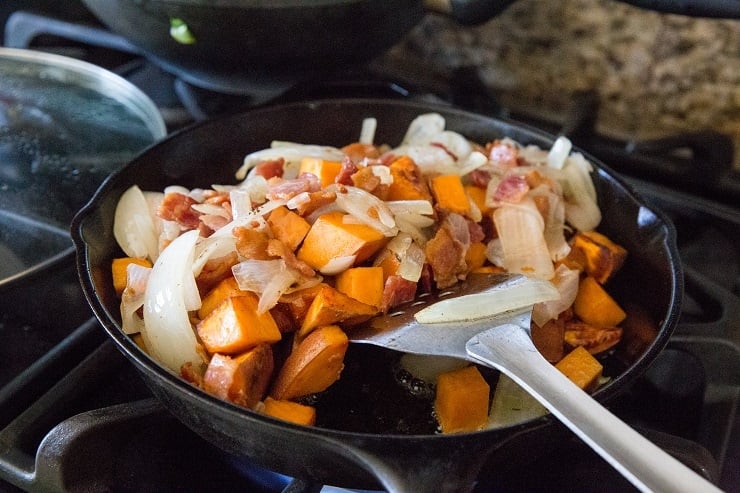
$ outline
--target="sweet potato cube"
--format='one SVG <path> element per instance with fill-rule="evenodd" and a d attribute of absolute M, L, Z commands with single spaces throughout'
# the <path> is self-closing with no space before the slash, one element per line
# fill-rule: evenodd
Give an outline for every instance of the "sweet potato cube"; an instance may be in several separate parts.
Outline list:
<path fill-rule="evenodd" d="M 306 315 L 310 306 L 317 294 L 321 291 L 323 284 L 317 284 L 310 287 L 284 294 L 280 297 L 279 302 L 287 307 L 290 314 L 295 320 L 302 321 Z"/>
<path fill-rule="evenodd" d="M 460 176 L 452 174 L 453 175 L 445 175 L 435 176 L 431 181 L 431 187 L 432 193 L 436 201 L 436 205 L 443 210 L 464 215 L 468 214 L 470 209 L 470 204 L 468 196 L 463 186 Z"/>
<path fill-rule="evenodd" d="M 201 321 L 197 327 L 198 334 L 206 349 L 211 353 L 237 354 L 262 343 L 273 343 L 281 340 L 281 332 L 269 311 L 261 314 L 257 314 L 258 298 L 254 293 L 246 291 L 244 295 L 229 297 L 222 302 Z"/>
<path fill-rule="evenodd" d="M 475 366 L 468 366 L 460 369 L 440 374 L 437 379 L 437 388 L 434 407 L 441 428 L 443 433 L 452 433 L 476 431 L 482 429 L 487 422 L 490 397 L 490 387 Z"/>
<path fill-rule="evenodd" d="M 147 259 L 131 257 L 125 257 L 121 258 L 115 258 L 112 262 L 112 276 L 114 289 L 119 297 L 121 295 L 127 284 L 127 273 L 128 265 L 132 264 L 132 263 L 140 265 L 144 267 L 152 267 L 152 263 Z"/>
<path fill-rule="evenodd" d="M 431 194 L 424 180 L 423 180 L 421 171 L 409 156 L 403 156 L 392 162 L 389 166 L 389 170 L 393 179 L 393 183 L 389 187 L 386 200 L 416 200 L 418 199 L 431 201 Z"/>
<path fill-rule="evenodd" d="M 334 258 L 355 256 L 354 264 L 358 264 L 370 257 L 386 244 L 388 238 L 381 232 L 367 225 L 354 222 L 344 222 L 345 214 L 340 212 L 331 212 L 320 216 L 313 224 L 297 253 L 297 257 L 315 269 L 320 271 Z"/>
<path fill-rule="evenodd" d="M 274 399 L 268 396 L 264 402 L 263 413 L 270 416 L 297 424 L 308 426 L 314 425 L 316 420 L 316 410 L 314 407 L 301 404 L 291 401 Z"/>
<path fill-rule="evenodd" d="M 204 318 L 220 304 L 229 297 L 243 295 L 247 293 L 239 288 L 235 278 L 233 276 L 229 276 L 221 281 L 204 296 L 202 300 L 200 309 L 198 311 L 198 315 L 200 319 Z"/>
<path fill-rule="evenodd" d="M 342 165 L 340 161 L 331 161 L 318 158 L 306 157 L 301 160 L 301 163 L 299 169 L 299 174 L 304 173 L 311 173 L 318 177 L 322 188 L 326 187 L 332 184 L 339 173 Z"/>
<path fill-rule="evenodd" d="M 348 325 L 360 323 L 378 314 L 378 308 L 355 299 L 324 283 L 310 305 L 297 334 L 297 339 L 302 339 L 313 330 L 321 326 L 342 323 Z"/>
<path fill-rule="evenodd" d="M 487 246 L 482 242 L 474 242 L 476 243 L 471 243 L 465 255 L 465 259 L 468 271 L 473 271 L 482 267 L 486 263 L 487 257 Z"/>
<path fill-rule="evenodd" d="M 486 189 L 478 186 L 472 185 L 466 185 L 464 188 L 469 198 L 474 202 L 483 215 L 490 213 L 490 208 L 486 204 Z"/>
<path fill-rule="evenodd" d="M 366 304 L 377 308 L 381 306 L 383 296 L 384 284 L 383 267 L 355 267 L 346 270 L 338 275 L 335 279 L 335 286 L 338 291 Z"/>
<path fill-rule="evenodd" d="M 303 240 L 310 228 L 310 224 L 301 216 L 284 206 L 281 206 L 271 212 L 268 217 L 267 221 L 275 237 L 289 247 L 291 251 L 295 251 Z"/>
<path fill-rule="evenodd" d="M 601 376 L 603 368 L 600 362 L 584 348 L 580 346 L 570 352 L 554 366 L 559 370 L 579 387 L 587 391 L 591 391 L 598 384 L 598 380 Z"/>
<path fill-rule="evenodd" d="M 576 316 L 586 323 L 598 327 L 617 327 L 626 317 L 626 313 L 619 305 L 593 277 L 587 276 L 581 280 L 578 291 L 573 305 L 573 309 Z"/>
<path fill-rule="evenodd" d="M 203 377 L 203 389 L 220 398 L 251 409 L 265 396 L 274 368 L 274 363 L 272 350 L 270 344 L 260 344 L 246 352 L 234 357 L 214 353 Z"/>
<path fill-rule="evenodd" d="M 327 325 L 314 330 L 293 349 L 286 359 L 273 384 L 270 396 L 279 400 L 290 400 L 303 396 L 324 391 L 339 378 L 344 366 L 344 358 L 349 342 L 347 337 L 340 327 L 333 325 Z"/>
<path fill-rule="evenodd" d="M 602 285 L 615 274 L 623 265 L 627 255 L 626 249 L 610 240 L 609 238 L 602 234 L 594 231 L 580 232 L 573 237 L 572 248 L 579 251 L 584 262 L 584 269 L 586 273 L 594 278 Z"/>

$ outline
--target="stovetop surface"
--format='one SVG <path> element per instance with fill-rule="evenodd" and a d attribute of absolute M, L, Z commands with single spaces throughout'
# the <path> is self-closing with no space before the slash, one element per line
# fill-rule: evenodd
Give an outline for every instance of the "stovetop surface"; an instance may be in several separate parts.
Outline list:
<path fill-rule="evenodd" d="M 68 491 L 213 491 L 222 488 L 237 491 L 332 491 L 333 487 L 303 483 L 231 457 L 180 424 L 157 403 L 134 369 L 105 336 L 83 300 L 69 256 L 54 269 L 42 287 L 26 286 L 22 296 L 39 297 L 27 306 L 10 296 L 0 298 L 0 431 L 0 491 L 40 490 L 51 484 Z M 670 216 L 677 228 L 680 253 L 687 272 L 686 298 L 679 327 L 663 353 L 642 378 L 614 404 L 614 412 L 649 435 L 671 436 L 693 454 L 688 460 L 701 469 L 727 491 L 740 491 L 740 416 L 737 410 L 740 398 L 740 209 L 732 201 L 718 202 L 663 182 L 630 176 L 640 162 L 624 170 L 631 184 L 652 204 Z M 512 468 L 477 486 L 475 491 L 634 491 L 633 487 L 586 446 L 573 437 L 556 451 L 520 468 Z M 249 107 L 254 101 L 218 95 L 186 85 L 139 58 L 105 52 L 105 64 L 141 87 L 159 105 L 171 131 L 218 113 Z M 354 73 L 344 81 L 312 85 L 311 98 L 358 92 L 357 86 L 347 87 L 347 81 L 364 80 L 360 92 L 371 90 L 388 97 L 406 97 L 413 92 L 404 84 Z M 421 95 L 425 98 L 451 103 L 493 114 L 507 114 L 489 95 L 472 96 L 460 90 Z M 576 142 L 612 165 L 616 159 L 607 139 L 598 139 L 591 150 L 587 144 L 591 132 L 577 122 L 569 130 Z M 43 313 L 41 292 L 67 297 L 76 309 L 62 317 Z M 546 122 L 532 122 L 546 130 L 557 133 L 563 127 Z M 305 90 L 282 95 L 284 99 L 307 97 Z M 655 416 L 672 409 L 671 419 L 656 420 Z"/>

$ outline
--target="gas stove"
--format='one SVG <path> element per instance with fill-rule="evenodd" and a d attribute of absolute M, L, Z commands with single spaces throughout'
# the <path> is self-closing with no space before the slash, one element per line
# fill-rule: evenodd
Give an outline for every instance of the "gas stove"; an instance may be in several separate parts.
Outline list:
<path fill-rule="evenodd" d="M 90 61 L 115 72 L 137 85 L 157 104 L 171 132 L 191 123 L 275 102 L 332 97 L 372 96 L 422 99 L 522 121 L 552 133 L 569 135 L 575 144 L 605 162 L 624 177 L 651 204 L 668 215 L 675 224 L 686 277 L 685 300 L 677 331 L 653 365 L 612 407 L 616 414 L 727 491 L 740 491 L 740 326 L 740 182 L 730 170 L 733 146 L 725 135 L 699 131 L 650 142 L 624 142 L 596 134 L 592 117 L 599 108 L 591 94 L 575 95 L 572 112 L 565 124 L 509 111 L 480 82 L 475 67 L 464 67 L 449 80 L 426 80 L 389 72 L 371 63 L 319 80 L 305 80 L 270 88 L 261 85 L 242 94 L 222 94 L 179 79 L 147 60 L 132 45 L 110 33 L 81 11 L 72 19 L 56 12 L 54 16 L 15 12 L 5 27 L 5 45 L 54 52 Z M 30 314 L 10 296 L 0 301 L 0 429 L 0 491 L 211 491 L 222 488 L 256 492 L 339 491 L 332 486 L 311 484 L 237 459 L 209 444 L 177 421 L 154 399 L 133 368 L 105 337 L 82 297 L 70 257 L 68 263 L 43 280 L 29 279 L 23 289 L 43 301 L 45 296 L 69 298 L 70 314 Z M 634 491 L 633 487 L 586 446 L 573 437 L 556 451 L 523 468 L 506 469 L 496 476 L 496 483 L 480 482 L 474 491 Z"/>

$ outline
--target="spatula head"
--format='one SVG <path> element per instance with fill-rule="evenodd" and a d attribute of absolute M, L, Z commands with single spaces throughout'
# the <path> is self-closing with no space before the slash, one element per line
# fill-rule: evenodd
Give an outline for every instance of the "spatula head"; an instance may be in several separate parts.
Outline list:
<path fill-rule="evenodd" d="M 524 283 L 537 282 L 520 275 L 500 274 L 472 274 L 464 281 L 448 289 L 433 293 L 422 295 L 412 302 L 396 307 L 386 314 L 376 317 L 361 325 L 349 328 L 347 332 L 351 342 L 371 344 L 408 353 L 457 357 L 469 360 L 465 347 L 467 341 L 476 334 L 501 324 L 510 323 L 529 329 L 531 316 L 532 304 L 515 307 L 501 313 L 480 318 L 465 319 L 448 322 L 422 323 L 417 320 L 416 314 L 422 310 L 443 301 L 452 300 L 469 295 L 476 295 L 474 299 L 483 301 L 488 297 L 501 296 L 504 291 L 521 287 Z"/>

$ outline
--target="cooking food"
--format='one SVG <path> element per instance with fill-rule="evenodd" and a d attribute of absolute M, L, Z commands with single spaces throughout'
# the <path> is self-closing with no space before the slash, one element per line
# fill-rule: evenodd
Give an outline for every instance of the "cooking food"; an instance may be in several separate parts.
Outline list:
<path fill-rule="evenodd" d="M 551 282 L 560 296 L 534 306 L 532 336 L 543 354 L 590 391 L 601 382 L 601 364 L 593 357 L 620 342 L 625 311 L 609 293 L 608 282 L 625 262 L 627 250 L 596 230 L 601 219 L 589 162 L 562 137 L 548 150 L 522 145 L 504 136 L 487 143 L 473 143 L 461 134 L 446 130 L 443 116 L 430 112 L 415 119 L 397 148 L 374 144 L 374 119 L 364 120 L 358 141 L 341 148 L 275 141 L 270 148 L 248 154 L 237 174 L 237 185 L 213 185 L 207 189 L 187 189 L 174 184 L 163 191 L 143 191 L 134 185 L 121 196 L 115 213 L 114 234 L 126 256 L 112 261 L 113 283 L 120 295 L 123 331 L 137 336 L 145 350 L 160 363 L 213 395 L 261 412 L 310 426 L 318 420 L 311 403 L 340 378 L 352 326 L 431 291 L 448 288 L 473 272 L 513 272 Z M 440 386 L 435 407 L 443 432 L 469 431 L 487 426 L 489 387 L 474 368 L 458 367 L 440 368 L 423 376 Z M 406 358 L 404 367 L 419 376 L 437 363 Z M 458 409 L 476 402 L 475 420 Z M 482 312 L 496 311 L 498 300 L 492 298 Z M 481 309 L 473 305 L 465 316 L 481 316 Z M 473 393 L 459 395 L 461 387 Z"/>

